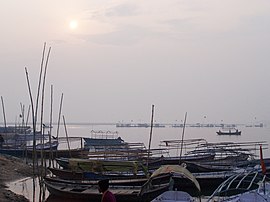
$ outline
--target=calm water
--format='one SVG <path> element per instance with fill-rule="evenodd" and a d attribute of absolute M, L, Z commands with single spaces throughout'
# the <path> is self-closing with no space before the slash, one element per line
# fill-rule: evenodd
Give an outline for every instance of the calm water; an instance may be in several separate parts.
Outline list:
<path fill-rule="evenodd" d="M 238 129 L 242 131 L 242 136 L 219 136 L 215 133 L 220 128 L 209 128 L 203 127 L 199 128 L 195 127 L 187 127 L 185 130 L 184 138 L 187 139 L 201 138 L 205 139 L 209 142 L 236 142 L 259 141 L 265 141 L 270 142 L 270 127 L 266 126 L 261 128 L 256 127 L 252 127 L 238 126 Z M 117 131 L 119 136 L 127 142 L 140 142 L 144 143 L 147 148 L 149 140 L 150 128 L 123 128 L 117 127 L 113 125 L 67 125 L 67 131 L 69 137 L 90 137 L 91 134 L 91 130 L 98 131 L 109 131 L 113 132 Z M 159 144 L 161 140 L 168 140 L 181 139 L 182 133 L 182 128 L 175 128 L 168 126 L 164 128 L 153 128 L 153 134 L 152 139 L 151 148 L 158 148 Z M 22 194 L 32 201 L 33 201 L 33 192 L 32 194 L 33 180 L 26 179 L 21 181 L 12 183 L 10 185 L 11 190 L 17 193 Z M 59 137 L 66 137 L 64 126 L 60 126 L 60 132 Z M 264 158 L 270 157 L 270 151 L 268 148 L 264 150 Z M 73 142 L 71 147 L 79 147 L 81 143 L 77 142 Z M 57 200 L 49 198 L 47 201 L 51 202 Z M 66 147 L 66 145 L 61 145 L 62 149 Z M 56 131 L 56 127 L 54 127 L 52 132 Z M 47 198 L 49 194 L 47 192 L 45 198 Z M 39 201 L 37 195 L 35 201 Z"/>

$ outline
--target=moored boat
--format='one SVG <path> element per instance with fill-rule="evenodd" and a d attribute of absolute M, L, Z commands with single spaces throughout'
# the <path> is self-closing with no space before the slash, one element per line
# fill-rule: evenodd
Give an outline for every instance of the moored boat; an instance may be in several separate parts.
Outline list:
<path fill-rule="evenodd" d="M 57 163 L 62 167 L 65 169 L 69 169 L 73 171 L 86 171 L 103 173 L 110 172 L 127 172 L 131 173 L 135 175 L 138 174 L 138 171 L 143 171 L 146 175 L 147 173 L 146 168 L 140 162 L 136 161 L 131 161 L 111 160 L 94 160 L 90 159 L 70 158 L 56 158 Z"/>
<path fill-rule="evenodd" d="M 83 138 L 85 142 L 85 146 L 91 148 L 99 147 L 104 146 L 117 146 L 115 145 L 122 146 L 120 145 L 126 144 L 123 139 L 119 136 L 118 137 L 118 132 L 104 131 L 96 131 L 92 130 L 91 133 L 90 137 L 85 137 Z"/>
<path fill-rule="evenodd" d="M 134 175 L 131 173 L 120 173 L 122 172 L 116 173 L 107 173 L 107 174 L 95 172 L 83 171 L 74 171 L 65 169 L 49 168 L 48 168 L 51 172 L 54 175 L 61 179 L 72 180 L 94 180 L 111 179 L 109 180 L 118 179 L 141 179 L 146 177 L 146 175 L 144 174 L 140 174 Z"/>
<path fill-rule="evenodd" d="M 91 199 L 92 202 L 100 202 L 101 200 L 102 195 L 98 190 L 98 186 L 96 185 L 80 185 L 68 184 L 60 182 L 54 182 L 44 179 L 44 182 L 50 194 L 53 195 L 60 197 L 61 197 L 63 201 L 65 198 L 81 200 L 87 200 Z M 110 187 L 110 191 L 115 195 L 117 201 L 120 202 L 126 202 L 128 197 L 128 201 L 133 202 L 137 202 L 138 200 L 138 194 L 141 188 L 137 187 L 130 187 L 122 186 L 120 187 Z"/>
<path fill-rule="evenodd" d="M 14 156 L 19 157 L 27 157 L 25 156 L 31 157 L 33 154 L 33 146 L 22 146 L 18 147 L 10 146 L 3 145 L 0 149 L 0 153 Z M 48 142 L 47 142 L 43 144 L 37 144 L 35 148 L 38 155 L 40 155 L 41 151 L 44 152 L 44 151 L 48 151 L 52 150 L 53 151 L 57 150 L 59 143 L 58 145 L 58 141 L 55 141 L 50 143 Z"/>
<path fill-rule="evenodd" d="M 104 174 L 93 172 L 76 172 L 69 170 L 58 169 L 52 168 L 48 168 L 53 174 L 55 176 L 59 179 L 63 179 L 69 181 L 76 181 L 79 183 L 86 183 L 104 179 L 128 181 L 132 184 L 132 181 L 136 182 L 137 184 L 142 181 L 146 180 L 147 176 L 143 175 L 135 175 L 123 173 L 110 173 Z M 210 195 L 219 185 L 221 183 L 228 178 L 233 175 L 237 173 L 242 173 L 244 169 L 236 169 L 232 171 L 209 172 L 193 173 L 192 174 L 196 179 L 202 187 L 201 190 L 202 194 L 206 195 Z M 173 178 L 175 182 L 177 188 L 181 187 L 184 190 L 193 189 L 193 184 L 182 176 L 178 176 L 174 175 Z M 176 165 L 169 165 L 172 166 L 178 166 Z"/>
<path fill-rule="evenodd" d="M 269 193 L 270 189 L 269 185 L 265 186 L 269 182 L 269 178 L 258 170 L 259 169 L 255 169 L 248 172 L 245 172 L 233 175 L 219 185 L 218 187 L 212 194 L 209 198 L 208 201 L 209 202 L 213 200 L 218 201 L 236 202 L 247 201 L 259 201 L 259 198 L 263 199 L 263 201 L 269 201 L 268 199 L 264 199 L 264 197 L 261 193 L 260 195 L 259 192 L 262 193 L 262 189 L 264 189 L 265 193 Z M 269 187 L 266 189 L 264 188 Z M 258 200 L 255 199 L 257 198 Z"/>
<path fill-rule="evenodd" d="M 80 180 L 61 179 L 57 177 L 51 176 L 53 177 L 48 176 L 46 178 L 45 176 L 46 181 L 53 182 L 69 184 L 85 186 L 88 185 L 97 185 L 99 180 L 109 179 L 110 181 L 110 185 L 113 186 L 141 186 L 147 182 L 148 179 L 145 175 L 144 178 L 140 178 L 136 179 L 137 178 L 132 178 L 132 176 L 130 176 L 130 178 L 117 179 L 101 178 L 103 179 Z"/>
<path fill-rule="evenodd" d="M 200 189 L 200 185 L 192 174 L 182 166 L 172 165 L 174 166 L 163 166 L 159 169 L 155 171 L 143 186 L 121 186 L 110 184 L 110 191 L 115 195 L 117 202 L 126 201 L 131 201 L 129 202 L 138 201 L 149 202 L 162 193 L 168 190 L 173 189 L 183 189 L 176 183 L 174 183 L 173 177 L 181 176 L 187 179 L 192 181 L 195 185 L 194 186 Z M 55 195 L 63 198 L 84 199 L 91 199 L 91 201 L 101 201 L 101 196 L 96 185 L 85 184 L 75 183 L 57 182 L 52 181 L 45 178 L 44 182 L 47 188 L 51 195 Z"/>
<path fill-rule="evenodd" d="M 233 128 L 225 129 L 224 128 L 216 132 L 218 135 L 241 135 L 241 131 L 237 129 Z"/>
<path fill-rule="evenodd" d="M 42 152 L 43 159 L 44 158 L 49 158 L 53 159 L 61 157 L 64 158 L 71 158 L 69 157 L 78 158 L 85 158 L 88 154 L 89 152 L 87 148 L 74 148 L 72 149 L 61 149 L 43 150 L 38 150 L 36 151 L 37 155 L 37 157 L 40 157 Z M 27 157 L 32 157 L 33 155 L 33 151 L 31 150 L 27 150 Z"/>

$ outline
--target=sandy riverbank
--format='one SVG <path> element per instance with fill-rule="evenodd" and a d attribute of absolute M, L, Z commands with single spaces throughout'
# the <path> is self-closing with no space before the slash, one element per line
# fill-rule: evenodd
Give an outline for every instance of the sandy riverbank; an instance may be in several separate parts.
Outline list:
<path fill-rule="evenodd" d="M 1 202 L 26 202 L 30 201 L 23 196 L 19 195 L 18 195 L 8 190 L 7 189 L 6 183 L 17 180 L 27 177 L 32 176 L 32 167 L 23 162 L 21 159 L 15 157 L 3 155 L 0 154 L 0 196 Z"/>

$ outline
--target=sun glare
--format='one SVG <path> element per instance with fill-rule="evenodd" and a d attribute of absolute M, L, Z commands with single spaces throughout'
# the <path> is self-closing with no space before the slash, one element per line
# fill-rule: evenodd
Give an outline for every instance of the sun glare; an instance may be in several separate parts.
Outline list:
<path fill-rule="evenodd" d="M 71 20 L 73 21 L 70 21 L 69 25 L 70 29 L 74 30 L 75 29 L 78 27 L 78 24 L 76 20 Z"/>

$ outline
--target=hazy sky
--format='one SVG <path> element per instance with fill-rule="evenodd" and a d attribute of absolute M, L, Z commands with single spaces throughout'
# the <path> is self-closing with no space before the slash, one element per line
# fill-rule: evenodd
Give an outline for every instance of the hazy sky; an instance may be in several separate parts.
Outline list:
<path fill-rule="evenodd" d="M 40 66 L 43 44 L 45 42 L 52 47 L 48 69 L 46 85 L 46 121 L 49 117 L 50 84 L 54 85 L 54 121 L 57 120 L 61 93 L 64 93 L 63 113 L 67 122 L 90 122 L 151 121 L 151 105 L 155 104 L 155 121 L 160 122 L 173 122 L 184 119 L 184 113 L 188 112 L 188 122 L 219 122 L 244 123 L 256 121 L 270 121 L 270 115 L 270 1 L 266 0 L 130 0 L 78 0 L 74 1 L 64 0 L 25 0 L 1 1 L 0 12 L 1 34 L 0 65 L 1 69 L 0 80 L 0 94 L 4 98 L 7 121 L 14 121 L 20 112 L 20 102 L 26 105 L 30 104 L 24 67 L 28 68 L 32 88 L 35 94 Z M 4 121 L 1 114 L 0 122 Z"/>

